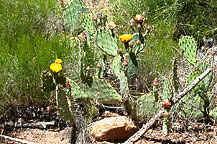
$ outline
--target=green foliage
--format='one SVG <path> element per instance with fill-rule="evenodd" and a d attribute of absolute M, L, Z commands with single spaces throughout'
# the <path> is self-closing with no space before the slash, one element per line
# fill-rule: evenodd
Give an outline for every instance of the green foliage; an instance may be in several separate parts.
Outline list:
<path fill-rule="evenodd" d="M 86 13 L 87 11 L 87 9 L 83 1 L 79 0 L 74 0 L 64 9 L 63 18 L 63 23 L 66 31 L 70 33 L 75 36 L 76 35 L 82 31 L 82 29 L 81 24 L 79 20 L 80 20 L 80 17 L 82 13 Z"/>
<path fill-rule="evenodd" d="M 43 0 L 38 0 L 33 2 L 26 0 L 21 1 L 11 0 L 0 0 L 0 28 L 1 26 L 0 32 L 4 39 L 8 41 L 9 41 L 23 35 L 23 34 L 27 35 L 40 34 L 48 35 L 52 31 L 53 25 L 57 20 L 55 22 L 54 18 L 56 18 L 53 14 L 59 15 L 54 10 L 57 6 L 56 7 L 57 2 L 50 0 L 45 1 Z"/>
<path fill-rule="evenodd" d="M 66 64 L 71 61 L 71 57 L 76 56 L 71 54 L 77 50 L 75 49 L 70 49 L 71 43 L 73 43 L 66 38 L 60 38 L 59 36 L 55 36 L 47 40 L 41 35 L 35 35 L 31 37 L 22 35 L 24 36 L 20 36 L 16 39 L 10 39 L 10 42 L 5 40 L 1 37 L 0 42 L 1 51 L 0 53 L 5 55 L 4 59 L 0 59 L 1 66 L 3 71 L 1 73 L 1 78 L 5 78 L 4 79 L 1 84 L 2 85 L 1 89 L 0 96 L 4 101 L 8 101 L 8 104 L 16 104 L 14 103 L 27 104 L 33 102 L 37 103 L 44 101 L 44 102 L 48 101 L 50 97 L 50 93 L 44 92 L 41 91 L 41 87 L 52 87 L 52 85 L 47 86 L 41 85 L 41 81 L 40 77 L 42 70 L 48 70 L 51 62 L 56 58 L 62 58 Z M 8 72 L 9 75 L 5 76 L 4 72 Z M 11 101 L 8 99 L 13 99 Z M 11 42 L 13 43 L 11 46 Z M 16 100 L 16 102 L 12 101 Z"/>
<path fill-rule="evenodd" d="M 173 41 L 173 32 L 175 27 L 170 25 L 160 24 L 156 24 L 150 32 L 150 34 L 148 35 L 144 49 L 141 53 L 139 57 L 139 62 L 140 60 L 139 67 L 139 73 L 146 81 L 146 83 L 151 83 L 154 78 L 158 76 L 158 72 L 164 75 L 168 73 L 171 69 L 172 67 L 171 63 L 173 58 L 176 53 L 176 52 L 173 48 L 173 47 L 177 47 L 177 42 Z"/>

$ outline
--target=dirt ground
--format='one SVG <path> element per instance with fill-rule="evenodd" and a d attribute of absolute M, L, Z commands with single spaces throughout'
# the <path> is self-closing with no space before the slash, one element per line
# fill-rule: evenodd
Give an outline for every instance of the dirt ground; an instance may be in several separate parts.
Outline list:
<path fill-rule="evenodd" d="M 205 144 L 213 144 L 217 143 L 217 124 L 216 125 L 205 127 L 203 127 L 199 130 L 195 130 L 195 128 L 186 132 L 175 132 L 175 131 L 171 133 L 167 136 L 163 135 L 163 133 L 161 129 L 161 127 L 158 127 L 151 129 L 140 138 L 135 144 L 144 144 L 148 143 L 149 144 L 155 143 L 160 144 L 164 143 L 185 144 L 185 143 L 198 144 L 204 143 Z M 62 130 L 57 129 L 59 128 L 55 128 L 45 130 L 41 129 L 29 128 L 17 129 L 14 131 L 9 132 L 7 135 L 13 138 L 15 138 L 28 141 L 29 142 L 40 144 L 69 144 L 70 135 L 71 129 L 70 127 L 67 127 Z M 14 141 L 0 137 L 0 143 L 9 144 L 23 144 L 20 142 Z M 97 144 L 113 144 L 113 143 L 103 141 L 105 142 L 94 142 Z"/>

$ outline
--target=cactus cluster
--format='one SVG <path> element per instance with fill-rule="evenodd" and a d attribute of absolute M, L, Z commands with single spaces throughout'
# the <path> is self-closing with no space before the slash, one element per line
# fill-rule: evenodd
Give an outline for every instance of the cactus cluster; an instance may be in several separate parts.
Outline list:
<path fill-rule="evenodd" d="M 42 87 L 50 92 L 55 89 L 56 91 L 56 100 L 59 112 L 63 119 L 75 122 L 75 117 L 74 112 L 76 108 L 75 104 L 80 102 L 93 105 L 95 107 L 99 104 L 109 105 L 118 104 L 124 104 L 126 110 L 133 120 L 140 123 L 144 123 L 150 118 L 163 106 L 165 110 L 163 129 L 166 135 L 170 130 L 170 102 L 174 96 L 178 93 L 179 86 L 177 72 L 177 61 L 175 58 L 173 64 L 172 77 L 165 77 L 164 82 L 159 85 L 163 88 L 162 93 L 158 92 L 159 86 L 156 78 L 153 84 L 153 91 L 141 96 L 136 96 L 131 91 L 132 86 L 135 82 L 138 72 L 139 61 L 138 56 L 144 50 L 147 36 L 150 31 L 150 26 L 146 26 L 145 30 L 142 15 L 137 16 L 130 23 L 131 28 L 137 33 L 133 34 L 125 34 L 119 37 L 120 41 L 118 41 L 113 29 L 106 27 L 107 21 L 105 15 L 94 16 L 91 14 L 87 13 L 87 9 L 82 1 L 78 0 L 74 0 L 65 8 L 63 17 L 65 29 L 74 35 L 76 35 L 83 31 L 80 43 L 78 60 L 80 73 L 78 82 L 72 79 L 74 78 L 64 76 L 62 69 L 64 69 L 61 63 L 52 64 L 59 67 L 51 67 L 52 73 L 42 72 L 42 78 L 43 82 Z M 197 49 L 195 41 L 190 37 L 182 37 L 179 42 L 179 44 L 183 52 L 184 57 L 193 65 L 198 68 L 190 74 L 186 82 L 186 87 L 209 66 L 208 65 L 196 62 L 196 55 Z M 184 99 L 181 103 L 193 96 L 192 102 L 203 109 L 204 115 L 209 113 L 210 100 L 211 100 L 207 92 L 212 79 L 212 74 L 210 74 L 191 91 Z M 199 110 L 193 110 L 194 108 L 190 105 L 183 104 L 181 108 L 185 113 L 180 113 L 185 114 L 190 114 L 196 119 L 201 114 Z M 114 85 L 113 81 L 118 82 L 118 85 Z M 123 47 L 118 47 L 122 44 Z M 123 42 L 120 44 L 117 42 Z"/>
<path fill-rule="evenodd" d="M 212 73 L 211 73 L 207 76 L 193 89 L 183 98 L 180 105 L 181 105 L 181 115 L 184 117 L 191 118 L 196 119 L 194 118 L 208 117 L 210 111 L 212 99 L 208 93 L 209 87 L 212 81 Z M 179 41 L 179 45 L 182 50 L 183 50 L 183 54 L 187 61 L 192 64 L 195 68 L 189 75 L 186 81 L 185 87 L 186 85 L 186 87 L 192 82 L 209 67 L 207 63 L 201 62 L 197 62 L 196 57 L 197 51 L 197 47 L 196 43 L 193 38 L 192 38 L 188 36 L 183 36 Z"/>

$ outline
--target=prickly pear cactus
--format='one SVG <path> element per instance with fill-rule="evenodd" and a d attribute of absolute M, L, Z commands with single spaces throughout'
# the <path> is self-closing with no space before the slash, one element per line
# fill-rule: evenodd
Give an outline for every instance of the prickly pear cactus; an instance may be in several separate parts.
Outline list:
<path fill-rule="evenodd" d="M 99 60 L 97 65 L 100 65 L 98 66 L 97 66 L 96 71 L 96 75 L 97 75 L 99 76 L 97 77 L 102 79 L 104 75 L 105 69 L 105 64 L 103 60 L 101 59 Z M 100 66 L 100 67 L 99 68 L 99 66 Z"/>
<path fill-rule="evenodd" d="M 138 61 L 136 55 L 133 53 L 128 53 L 124 56 L 126 57 L 128 62 L 127 72 L 126 76 L 127 74 L 128 82 L 130 83 L 134 81 L 138 73 Z"/>
<path fill-rule="evenodd" d="M 82 31 L 82 29 L 80 21 L 79 21 L 81 13 L 83 13 L 87 12 L 87 9 L 83 1 L 79 0 L 73 0 L 64 10 L 63 17 L 63 21 L 64 27 L 66 31 L 72 33 L 74 35 L 76 35 Z"/>
<path fill-rule="evenodd" d="M 51 73 L 50 72 L 42 71 L 41 74 L 41 87 L 43 92 L 50 92 L 55 90 L 55 86 L 53 82 L 53 77 Z"/>
<path fill-rule="evenodd" d="M 195 41 L 192 37 L 186 36 L 182 36 L 180 40 L 179 41 L 179 45 L 182 50 L 183 50 L 183 54 L 184 56 L 189 62 L 190 63 L 193 65 L 196 65 L 197 48 L 197 45 Z"/>
<path fill-rule="evenodd" d="M 73 116 L 71 110 L 72 106 L 71 108 L 71 101 L 67 95 L 67 91 L 66 88 L 62 87 L 64 86 L 58 85 L 56 90 L 56 100 L 58 111 L 62 119 L 67 120 L 73 121 Z"/>
<path fill-rule="evenodd" d="M 204 115 L 209 113 L 209 107 L 211 99 L 210 98 L 207 92 L 210 84 L 212 80 L 212 74 L 210 74 L 207 76 L 190 91 L 181 101 L 188 104 L 182 104 L 183 107 L 181 108 L 182 110 L 182 114 L 183 116 L 193 118 L 193 119 L 198 118 L 202 118 Z M 199 69 L 191 72 L 186 81 L 186 87 L 191 83 L 199 76 L 201 75 L 203 71 L 200 71 Z M 204 69 L 205 71 L 205 65 L 199 63 L 200 66 L 199 67 Z"/>
<path fill-rule="evenodd" d="M 210 111 L 209 116 L 215 119 L 217 119 L 217 105 L 215 108 Z"/>
<path fill-rule="evenodd" d="M 115 104 L 120 103 L 122 102 L 122 98 L 110 84 L 105 80 L 97 78 L 93 78 L 91 77 L 86 81 L 86 85 L 84 89 L 84 91 L 88 96 L 90 99 L 94 99 L 103 104 Z"/>
<path fill-rule="evenodd" d="M 136 121 L 137 122 L 145 122 L 158 112 L 161 107 L 161 106 L 160 102 L 156 102 L 155 99 L 155 97 L 150 93 L 145 95 L 144 95 L 139 98 L 138 99 L 134 104 L 136 106 L 132 106 L 131 104 L 132 109 L 131 112 L 132 110 L 130 117 L 131 115 L 132 119 Z M 133 103 L 132 101 L 131 103 Z"/>
<path fill-rule="evenodd" d="M 133 39 L 130 41 L 133 43 L 132 52 L 136 54 L 134 55 L 136 55 L 144 49 L 146 41 L 145 37 L 146 36 L 140 33 L 137 33 L 133 35 Z"/>
<path fill-rule="evenodd" d="M 94 33 L 94 24 L 92 20 L 92 15 L 91 14 L 83 13 L 85 14 L 81 14 L 80 17 L 80 21 L 82 26 L 89 35 L 92 36 Z"/>
<path fill-rule="evenodd" d="M 122 57 L 120 55 L 116 55 L 118 56 L 115 56 L 113 60 L 112 65 L 113 72 L 115 75 L 115 77 L 116 75 L 119 79 L 121 74 L 120 73 L 121 69 L 121 65 L 122 59 L 121 61 Z"/>
<path fill-rule="evenodd" d="M 70 92 L 69 96 L 72 100 L 81 101 L 85 101 L 83 100 L 88 99 L 88 95 L 86 95 L 83 91 L 77 84 L 77 83 L 72 80 L 68 78 L 66 80 L 68 81 L 70 85 L 69 90 L 70 88 Z"/>
<path fill-rule="evenodd" d="M 174 91 L 177 95 L 178 93 L 179 85 L 178 72 L 177 73 L 178 70 L 177 65 L 178 67 L 177 60 L 175 57 L 173 60 L 173 70 L 172 68 L 173 73 L 172 78 L 173 76 L 172 81 L 173 79 L 172 83 L 174 87 L 174 90 L 176 91 Z"/>
<path fill-rule="evenodd" d="M 129 89 L 127 79 L 127 77 L 126 77 L 124 72 L 122 71 L 120 74 L 120 93 L 122 96 L 123 101 L 125 101 L 129 99 Z"/>
<path fill-rule="evenodd" d="M 117 49 L 118 51 L 118 47 L 116 38 L 112 36 L 112 34 L 111 30 L 104 28 L 100 29 L 97 32 L 96 38 L 97 46 L 103 51 L 109 55 L 114 56 L 116 56 L 118 54 Z"/>
<path fill-rule="evenodd" d="M 165 100 L 163 99 L 167 99 L 171 100 L 173 97 L 173 93 L 174 95 L 173 91 L 173 87 L 169 78 L 167 76 L 164 81 L 163 86 L 162 99 Z"/>

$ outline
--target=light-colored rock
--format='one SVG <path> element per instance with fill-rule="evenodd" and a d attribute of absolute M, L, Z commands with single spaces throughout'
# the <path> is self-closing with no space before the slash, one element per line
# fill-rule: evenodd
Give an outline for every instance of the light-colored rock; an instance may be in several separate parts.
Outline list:
<path fill-rule="evenodd" d="M 128 139 L 131 136 L 138 130 L 137 128 L 132 121 L 128 117 L 124 116 L 119 116 L 117 117 L 111 117 L 103 119 L 99 121 L 97 121 L 91 124 L 90 131 L 91 135 L 95 138 L 96 141 L 108 141 L 112 142 L 117 141 L 124 141 Z"/>

